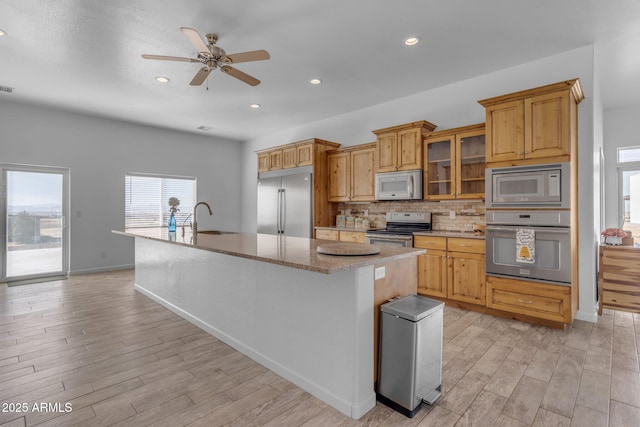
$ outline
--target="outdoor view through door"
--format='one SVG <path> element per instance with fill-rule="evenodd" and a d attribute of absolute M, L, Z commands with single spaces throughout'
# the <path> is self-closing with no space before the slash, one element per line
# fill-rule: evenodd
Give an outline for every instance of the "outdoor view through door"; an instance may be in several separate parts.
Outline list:
<path fill-rule="evenodd" d="M 58 168 L 28 167 L 19 167 L 3 166 L 3 177 L 5 193 L 3 206 L 4 214 L 3 276 L 6 281 L 63 275 L 67 273 L 67 264 L 65 230 L 66 171 Z"/>

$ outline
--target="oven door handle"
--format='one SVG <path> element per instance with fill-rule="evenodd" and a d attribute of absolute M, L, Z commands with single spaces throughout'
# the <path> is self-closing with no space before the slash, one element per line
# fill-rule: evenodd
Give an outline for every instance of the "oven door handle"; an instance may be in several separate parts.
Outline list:
<path fill-rule="evenodd" d="M 506 227 L 502 226 L 495 226 L 487 225 L 485 230 L 500 231 L 514 231 L 518 229 L 532 229 L 536 231 L 539 231 L 547 233 L 566 234 L 570 233 L 570 228 L 562 228 L 558 229 L 558 227 L 550 228 L 545 228 L 534 226 L 510 226 Z"/>

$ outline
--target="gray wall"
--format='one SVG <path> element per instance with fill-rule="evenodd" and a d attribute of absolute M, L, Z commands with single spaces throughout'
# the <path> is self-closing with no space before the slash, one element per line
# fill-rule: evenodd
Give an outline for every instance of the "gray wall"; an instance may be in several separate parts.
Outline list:
<path fill-rule="evenodd" d="M 13 102 L 0 101 L 0 162 L 65 167 L 70 168 L 70 273 L 80 273 L 132 266 L 134 260 L 133 239 L 112 234 L 111 229 L 124 229 L 124 177 L 127 172 L 196 176 L 198 183 L 198 199 L 210 202 L 214 211 L 213 218 L 200 211 L 200 227 L 238 230 L 241 226 L 239 216 L 241 202 L 238 196 L 240 191 L 242 143 L 139 125 Z"/>
<path fill-rule="evenodd" d="M 596 271 L 592 255 L 597 245 L 593 211 L 599 200 L 594 200 L 594 155 L 599 149 L 594 144 L 594 131 L 598 129 L 597 121 L 602 112 L 595 109 L 601 103 L 594 104 L 594 46 L 587 46 L 582 48 L 453 84 L 299 127 L 285 130 L 250 141 L 245 146 L 243 161 L 243 211 L 242 226 L 245 231 L 256 232 L 256 150 L 314 137 L 335 141 L 347 146 L 375 141 L 372 130 L 423 119 L 438 125 L 438 129 L 443 129 L 483 122 L 485 118 L 484 108 L 476 101 L 483 99 L 573 78 L 579 77 L 587 98 L 579 105 L 579 158 L 580 252 L 586 256 L 580 263 L 580 310 L 577 316 L 585 320 L 596 321 Z"/>

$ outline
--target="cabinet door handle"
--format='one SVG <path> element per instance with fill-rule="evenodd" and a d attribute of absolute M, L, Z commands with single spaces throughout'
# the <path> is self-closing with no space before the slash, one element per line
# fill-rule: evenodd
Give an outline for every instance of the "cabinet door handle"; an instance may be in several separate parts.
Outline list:
<path fill-rule="evenodd" d="M 470 247 L 473 245 L 463 244 L 459 244 L 459 247 Z"/>
<path fill-rule="evenodd" d="M 518 299 L 519 302 L 527 304 L 531 304 L 534 302 L 525 300 L 521 299 Z"/>

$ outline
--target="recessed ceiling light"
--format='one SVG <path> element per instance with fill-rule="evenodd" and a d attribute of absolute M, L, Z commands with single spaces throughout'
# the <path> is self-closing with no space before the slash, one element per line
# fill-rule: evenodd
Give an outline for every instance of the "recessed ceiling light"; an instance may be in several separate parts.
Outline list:
<path fill-rule="evenodd" d="M 421 40 L 417 37 L 410 37 L 406 39 L 405 38 L 404 43 L 405 45 L 410 46 L 416 45 Z"/>
<path fill-rule="evenodd" d="M 0 29 L 0 37 L 3 36 L 7 35 L 8 33 L 2 29 Z"/>
<path fill-rule="evenodd" d="M 312 79 L 310 79 L 309 82 L 313 85 L 318 85 L 322 83 L 322 79 L 314 78 Z"/>
<path fill-rule="evenodd" d="M 156 79 L 158 82 L 163 83 L 167 83 L 171 80 L 169 78 L 162 76 L 157 76 Z"/>
<path fill-rule="evenodd" d="M 261 105 L 257 103 L 254 103 L 250 105 L 251 108 L 256 109 L 260 108 L 261 106 Z"/>

